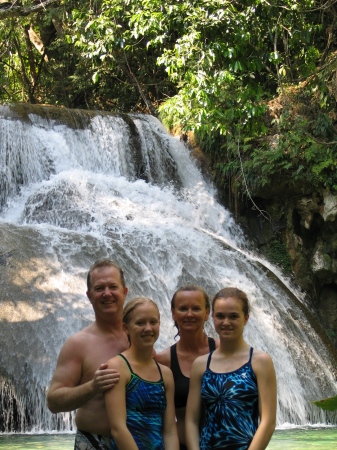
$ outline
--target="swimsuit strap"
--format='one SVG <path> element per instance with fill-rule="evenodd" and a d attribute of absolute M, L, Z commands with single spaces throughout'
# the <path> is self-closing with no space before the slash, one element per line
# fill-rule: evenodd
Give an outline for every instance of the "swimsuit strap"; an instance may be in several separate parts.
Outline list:
<path fill-rule="evenodd" d="M 178 373 L 181 372 L 178 360 L 176 346 L 177 348 L 177 342 L 170 347 L 170 367 L 173 372 L 177 371 Z"/>
<path fill-rule="evenodd" d="M 210 368 L 209 367 L 211 360 L 212 355 L 214 350 L 212 351 L 211 351 L 208 357 L 207 361 L 206 370 Z"/>
<path fill-rule="evenodd" d="M 120 356 L 125 362 L 128 367 L 131 374 L 135 374 L 134 373 L 132 369 L 130 364 L 124 355 L 120 354 L 117 355 Z"/>
<path fill-rule="evenodd" d="M 250 355 L 248 363 L 251 363 L 253 352 L 254 349 L 252 348 L 254 347 L 250 347 Z"/>
<path fill-rule="evenodd" d="M 164 380 L 163 379 L 162 372 L 160 366 L 156 360 L 154 360 L 157 366 L 158 370 L 160 374 L 161 380 L 160 381 Z"/>
<path fill-rule="evenodd" d="M 118 356 L 119 356 L 124 360 L 128 367 L 131 374 L 136 376 L 139 377 L 138 375 L 134 373 L 132 369 L 130 364 L 125 356 L 121 354 L 118 354 Z M 154 360 L 156 364 L 161 378 L 160 379 L 161 382 L 163 379 L 162 372 L 160 367 L 158 363 Z"/>
<path fill-rule="evenodd" d="M 214 338 L 208 337 L 208 341 L 209 349 L 210 351 L 214 351 L 216 348 L 216 346 Z"/>

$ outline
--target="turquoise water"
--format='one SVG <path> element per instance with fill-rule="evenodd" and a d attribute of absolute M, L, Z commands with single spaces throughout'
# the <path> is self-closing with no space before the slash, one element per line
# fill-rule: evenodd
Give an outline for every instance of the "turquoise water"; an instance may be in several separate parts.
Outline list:
<path fill-rule="evenodd" d="M 309 429 L 276 430 L 272 439 L 267 450 L 337 450 L 337 428 L 320 428 L 314 429 Z M 74 435 L 59 435 L 0 435 L 0 450 L 73 450 L 74 442 Z"/>
<path fill-rule="evenodd" d="M 309 429 L 276 430 L 268 447 L 268 450 L 337 450 L 337 428 L 326 428 L 328 429 L 319 428 L 315 429 L 311 428 Z"/>

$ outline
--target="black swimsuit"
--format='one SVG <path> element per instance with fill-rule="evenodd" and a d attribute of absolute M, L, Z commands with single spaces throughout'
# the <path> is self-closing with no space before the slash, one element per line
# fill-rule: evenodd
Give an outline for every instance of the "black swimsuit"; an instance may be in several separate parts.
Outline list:
<path fill-rule="evenodd" d="M 176 343 L 170 349 L 170 359 L 171 357 L 170 367 L 172 371 L 174 379 L 175 387 L 175 393 L 174 398 L 175 404 L 175 408 L 181 408 L 186 407 L 190 382 L 190 378 L 184 376 L 181 371 L 178 360 L 177 356 Z M 208 341 L 209 347 L 210 352 L 216 349 L 215 340 L 212 338 L 208 337 Z"/>

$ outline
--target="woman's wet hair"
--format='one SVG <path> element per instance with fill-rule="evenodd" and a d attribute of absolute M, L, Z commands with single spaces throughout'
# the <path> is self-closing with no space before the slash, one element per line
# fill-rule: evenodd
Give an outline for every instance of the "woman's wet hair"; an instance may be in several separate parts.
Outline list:
<path fill-rule="evenodd" d="M 190 292 L 192 291 L 201 292 L 204 298 L 205 302 L 205 308 L 210 310 L 210 300 L 208 295 L 204 289 L 198 285 L 194 284 L 189 284 L 179 288 L 174 294 L 171 301 L 171 312 L 175 307 L 175 300 L 178 293 L 183 292 Z M 174 325 L 177 329 L 177 333 L 174 338 L 176 338 L 180 336 L 180 332 L 179 327 L 176 321 L 175 320 Z"/>
<path fill-rule="evenodd" d="M 243 291 L 235 287 L 227 287 L 229 288 L 224 288 L 217 292 L 214 297 L 212 301 L 212 310 L 214 313 L 215 302 L 219 299 L 235 298 L 241 301 L 242 302 L 243 310 L 245 316 L 249 314 L 250 310 L 250 304 L 246 293 Z"/>

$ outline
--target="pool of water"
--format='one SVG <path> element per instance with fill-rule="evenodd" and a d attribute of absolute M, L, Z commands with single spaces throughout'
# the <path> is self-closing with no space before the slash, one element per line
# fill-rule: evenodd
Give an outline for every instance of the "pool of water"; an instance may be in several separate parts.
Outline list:
<path fill-rule="evenodd" d="M 320 428 L 276 430 L 267 450 L 337 450 L 337 428 Z M 33 435 L 29 434 L 21 435 L 0 435 L 0 450 L 73 450 L 74 446 L 74 435 L 69 434 L 43 435 Z"/>
<path fill-rule="evenodd" d="M 337 450 L 337 428 L 315 428 L 305 429 L 295 428 L 297 429 L 280 430 L 276 430 L 268 447 L 268 450 Z"/>

